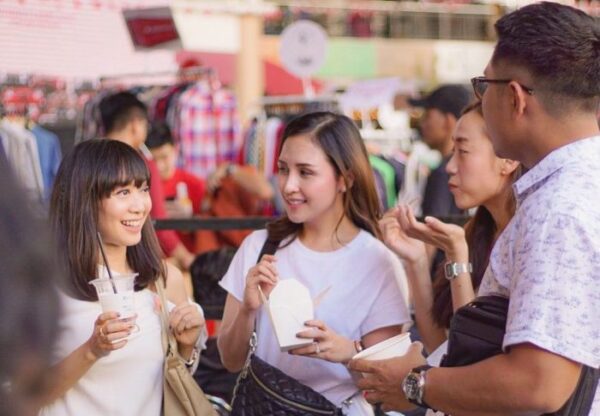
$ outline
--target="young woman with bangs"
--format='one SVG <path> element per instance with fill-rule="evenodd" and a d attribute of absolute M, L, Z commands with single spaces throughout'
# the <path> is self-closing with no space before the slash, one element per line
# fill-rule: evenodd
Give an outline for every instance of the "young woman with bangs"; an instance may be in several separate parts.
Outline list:
<path fill-rule="evenodd" d="M 520 163 L 511 160 L 499 158 L 495 155 L 484 121 L 480 102 L 467 106 L 458 122 L 453 135 L 454 149 L 446 169 L 449 175 L 449 186 L 458 207 L 465 210 L 476 208 L 475 214 L 463 227 L 444 223 L 434 217 L 425 217 L 424 223 L 417 221 L 409 207 L 401 206 L 389 211 L 380 222 L 386 245 L 402 259 L 406 267 L 414 306 L 416 325 L 426 350 L 432 354 L 447 338 L 446 332 L 454 311 L 472 300 L 486 270 L 493 244 L 513 216 L 516 206 L 511 186 L 521 175 Z M 444 251 L 446 256 L 446 264 L 438 270 L 432 282 L 425 253 L 425 243 L 433 245 Z"/>
<path fill-rule="evenodd" d="M 188 301 L 181 273 L 174 267 L 163 261 L 152 224 L 148 216 L 151 206 L 149 191 L 149 173 L 142 157 L 131 147 L 121 142 L 107 139 L 82 142 L 64 159 L 59 169 L 51 197 L 50 220 L 57 239 L 57 252 L 68 272 L 66 283 L 59 291 L 61 306 L 58 340 L 54 353 L 54 366 L 48 371 L 49 393 L 41 415 L 160 415 L 162 401 L 164 352 L 161 340 L 160 307 L 164 306 L 170 309 L 169 323 L 177 340 L 181 356 L 187 360 L 193 357 L 204 326 L 203 316 L 198 306 Z M 114 276 L 136 272 L 134 300 L 136 316 L 122 320 L 117 312 L 103 312 L 94 287 L 89 282 L 107 275 L 97 234 L 101 236 L 108 264 Z M 160 305 L 156 293 L 156 285 L 164 283 L 169 305 Z"/>
<path fill-rule="evenodd" d="M 267 226 L 267 230 L 255 231 L 242 244 L 221 284 L 229 292 L 218 342 L 223 363 L 231 371 L 239 371 L 244 365 L 249 349 L 249 340 L 256 324 L 258 346 L 255 353 L 258 357 L 321 394 L 338 407 L 343 407 L 346 415 L 372 415 L 373 411 L 360 394 L 345 364 L 363 347 L 368 347 L 398 334 L 410 320 L 406 304 L 408 293 L 402 265 L 380 240 L 381 234 L 377 223 L 379 211 L 374 179 L 365 148 L 357 128 L 348 117 L 327 112 L 316 112 L 297 117 L 286 126 L 278 159 L 279 189 L 285 203 L 285 215 Z M 267 312 L 261 306 L 260 289 L 267 297 L 280 280 L 295 278 L 308 288 L 312 297 L 325 293 L 315 311 L 315 319 L 305 323 L 306 329 L 297 336 L 313 340 L 312 344 L 288 352 L 281 352 Z M 281 242 L 275 255 L 264 255 L 257 265 L 257 259 L 266 238 Z"/>

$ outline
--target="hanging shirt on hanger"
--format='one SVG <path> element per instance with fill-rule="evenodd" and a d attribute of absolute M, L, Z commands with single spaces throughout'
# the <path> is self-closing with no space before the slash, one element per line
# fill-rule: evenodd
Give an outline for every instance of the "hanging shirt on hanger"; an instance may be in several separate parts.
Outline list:
<path fill-rule="evenodd" d="M 33 200 L 38 201 L 43 201 L 44 193 L 44 187 L 40 165 L 37 145 L 35 137 L 30 131 L 16 123 L 11 122 L 3 119 L 0 123 L 0 133 L 5 139 L 3 144 L 5 149 L 8 161 L 21 184 L 30 195 Z"/>
<path fill-rule="evenodd" d="M 150 113 L 149 115 L 152 120 L 157 121 L 165 121 L 167 118 L 167 114 L 169 107 L 172 103 L 174 96 L 184 91 L 188 88 L 189 84 L 181 84 L 167 88 L 155 98 L 153 104 L 149 107 Z"/>
<path fill-rule="evenodd" d="M 116 92 L 116 90 L 113 89 L 109 90 L 104 90 L 99 92 L 88 100 L 85 104 L 77 123 L 75 138 L 75 143 L 78 143 L 82 141 L 97 138 L 104 137 L 104 131 L 100 112 L 99 105 L 103 98 Z"/>
<path fill-rule="evenodd" d="M 4 145 L 4 137 L 0 135 L 0 164 L 8 163 L 8 162 Z"/>
<path fill-rule="evenodd" d="M 374 155 L 369 155 L 369 161 L 371 165 L 381 176 L 384 182 L 385 190 L 385 196 L 386 196 L 384 208 L 386 210 L 395 205 L 397 200 L 397 194 L 395 180 L 396 176 L 394 168 L 386 161 Z"/>
<path fill-rule="evenodd" d="M 232 93 L 221 89 L 215 90 L 207 80 L 197 82 L 180 95 L 177 105 L 177 113 L 176 133 L 179 140 L 181 167 L 204 179 L 217 168 L 220 163 L 235 161 L 238 153 L 241 142 L 238 137 L 239 133 L 235 100 Z"/>
<path fill-rule="evenodd" d="M 60 143 L 58 137 L 53 133 L 37 125 L 31 130 L 35 137 L 38 151 L 40 166 L 45 192 L 44 199 L 48 202 L 51 191 L 62 157 Z"/>
<path fill-rule="evenodd" d="M 283 123 L 283 121 L 276 117 L 270 117 L 267 121 L 265 132 L 265 146 L 264 150 L 265 154 L 264 159 L 264 174 L 267 178 L 273 175 L 273 166 L 276 165 L 276 158 L 278 134 Z"/>
<path fill-rule="evenodd" d="M 1 134 L 0 137 L 0 162 L 4 163 L 4 162 L 8 163 L 7 158 L 5 147 L 5 142 L 4 144 L 5 139 Z"/>

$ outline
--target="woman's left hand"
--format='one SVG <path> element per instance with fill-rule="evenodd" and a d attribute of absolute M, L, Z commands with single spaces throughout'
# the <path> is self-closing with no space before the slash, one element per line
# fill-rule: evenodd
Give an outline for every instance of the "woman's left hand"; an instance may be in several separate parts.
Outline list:
<path fill-rule="evenodd" d="M 434 246 L 445 252 L 447 258 L 452 261 L 468 261 L 468 248 L 465 235 L 465 231 L 463 227 L 453 224 L 447 224 L 431 216 L 425 217 L 424 222 L 418 222 L 409 206 L 399 206 L 397 214 L 397 218 L 401 227 L 409 237 L 417 239 Z"/>
<path fill-rule="evenodd" d="M 173 332 L 177 341 L 180 345 L 193 347 L 195 345 L 200 335 L 202 328 L 205 324 L 205 320 L 195 304 L 191 303 L 182 303 L 174 308 L 171 312 L 169 318 L 169 325 Z"/>
<path fill-rule="evenodd" d="M 296 334 L 300 338 L 314 339 L 314 341 L 311 345 L 291 350 L 291 354 L 317 358 L 332 362 L 347 363 L 357 352 L 353 341 L 336 333 L 325 325 L 325 323 L 319 320 L 309 320 L 304 325 L 311 328 Z"/>

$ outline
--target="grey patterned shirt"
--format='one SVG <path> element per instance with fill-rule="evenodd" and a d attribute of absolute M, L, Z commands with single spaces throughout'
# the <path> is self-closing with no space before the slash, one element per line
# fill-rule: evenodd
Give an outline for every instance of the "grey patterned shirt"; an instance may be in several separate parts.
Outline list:
<path fill-rule="evenodd" d="M 500 294 L 510 297 L 510 302 L 504 347 L 524 343 L 529 343 L 580 363 L 596 368 L 600 366 L 600 136 L 580 140 L 553 151 L 514 184 L 514 189 L 517 200 L 517 212 L 494 246 L 489 265 L 479 289 L 479 295 Z M 600 415 L 600 394 L 597 390 L 592 415 Z"/>

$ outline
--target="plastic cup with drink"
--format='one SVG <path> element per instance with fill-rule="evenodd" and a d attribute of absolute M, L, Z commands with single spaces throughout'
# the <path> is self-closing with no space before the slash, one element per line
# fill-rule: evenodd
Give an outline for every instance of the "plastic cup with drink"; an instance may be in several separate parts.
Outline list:
<path fill-rule="evenodd" d="M 113 311 L 119 313 L 121 318 L 128 318 L 135 315 L 134 292 L 134 284 L 137 273 L 117 275 L 112 278 L 102 278 L 96 279 L 90 282 L 96 289 L 103 312 Z"/>
<path fill-rule="evenodd" d="M 101 277 L 89 282 L 95 287 L 101 306 L 103 313 L 108 312 L 118 312 L 121 319 L 127 319 L 135 316 L 134 289 L 135 279 L 139 273 L 120 274 L 115 277 L 112 273 L 108 263 L 101 234 L 98 231 L 96 235 L 104 265 L 109 278 Z M 139 327 L 135 324 L 132 332 L 139 332 Z M 113 343 L 121 340 L 114 340 Z"/>
<path fill-rule="evenodd" d="M 119 312 L 119 319 L 125 319 L 132 318 L 135 314 L 134 289 L 134 284 L 137 273 L 116 275 L 111 278 L 99 278 L 89 282 L 95 287 L 101 307 L 103 312 Z M 138 332 L 139 328 L 136 324 L 131 332 Z"/>

